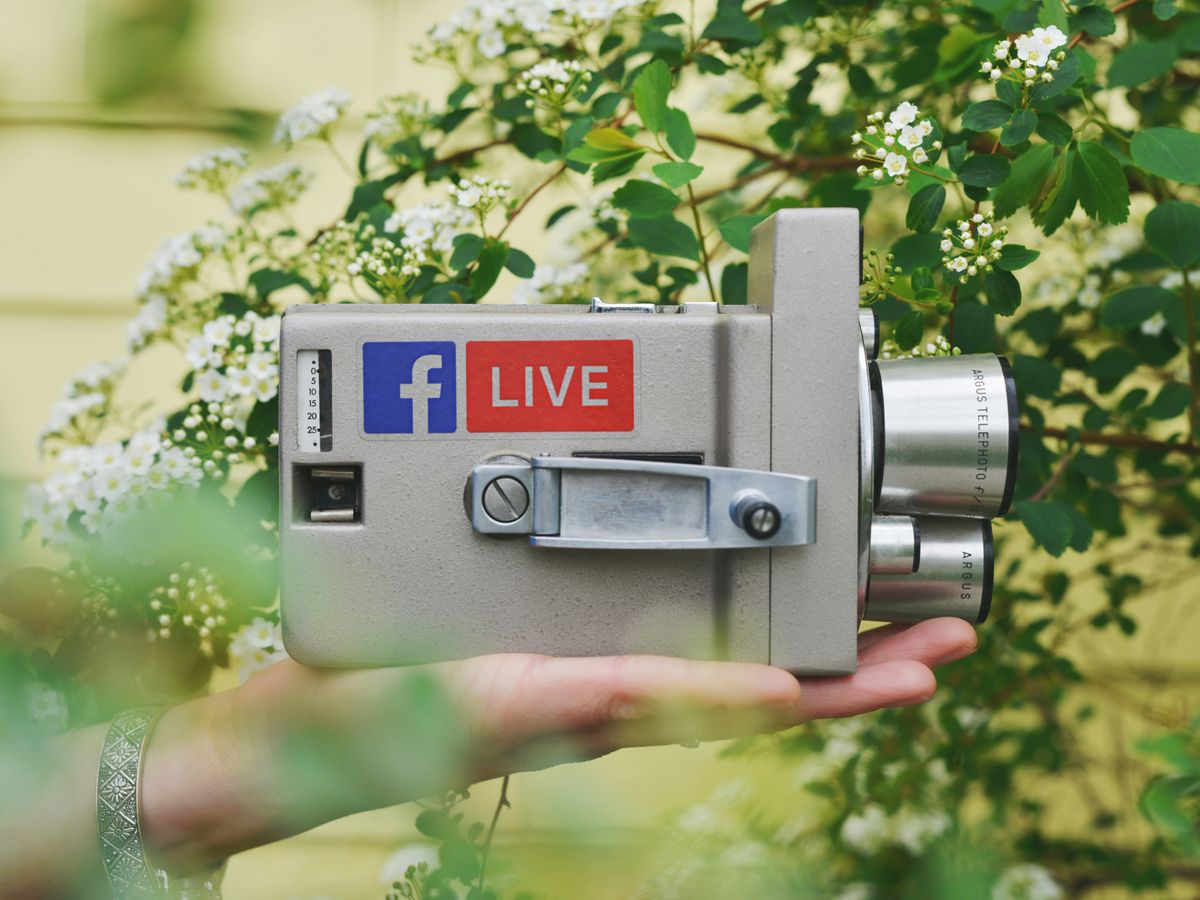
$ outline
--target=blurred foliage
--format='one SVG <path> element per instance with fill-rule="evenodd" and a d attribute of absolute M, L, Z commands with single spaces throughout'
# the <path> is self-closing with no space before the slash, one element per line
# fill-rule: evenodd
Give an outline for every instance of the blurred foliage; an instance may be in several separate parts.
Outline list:
<path fill-rule="evenodd" d="M 946 671 L 935 703 L 735 744 L 731 756 L 768 755 L 794 771 L 792 810 L 781 814 L 745 785 L 726 786 L 682 815 L 643 896 L 1052 897 L 1112 887 L 1151 892 L 1197 877 L 1194 708 L 1149 712 L 1087 665 L 1168 603 L 1200 553 L 1195 292 L 1200 252 L 1200 135 L 1195 132 L 1200 15 L 1185 3 L 983 0 L 931 3 L 792 0 L 746 4 L 581 0 L 544 7 L 498 0 L 471 7 L 427 37 L 420 58 L 452 69 L 461 81 L 445 101 L 411 95 L 386 98 L 370 113 L 357 160 L 342 159 L 332 137 L 352 99 L 335 89 L 305 99 L 279 121 L 278 141 L 326 143 L 351 180 L 344 212 L 326 228 L 302 234 L 291 213 L 313 177 L 293 162 L 253 171 L 245 151 L 226 149 L 190 161 L 179 185 L 213 193 L 230 215 L 166 242 L 143 275 L 130 352 L 163 343 L 182 349 L 190 369 L 170 410 L 157 422 L 120 406 L 121 369 L 83 375 L 70 385 L 43 440 L 64 468 L 31 495 L 29 521 L 77 560 L 65 574 L 22 575 L 2 591 L 23 678 L 60 692 L 75 721 L 89 721 L 147 692 L 200 690 L 215 665 L 251 671 L 275 659 L 269 578 L 276 536 L 278 311 L 286 302 L 469 303 L 492 297 L 507 270 L 518 302 L 715 299 L 745 304 L 750 229 L 773 211 L 794 206 L 852 206 L 865 214 L 864 302 L 880 312 L 890 356 L 996 351 L 1010 356 L 1021 394 L 1022 447 L 1013 522 L 1002 526 L 996 601 L 976 658 Z M 477 826 L 463 826 L 453 796 L 422 820 L 444 857 L 405 877 L 414 896 L 463 896 L 490 845 Z M 1099 703 L 1119 708 L 1152 733 L 1137 760 L 1120 741 L 1101 759 L 1090 744 Z M 544 225 L 566 258 L 516 244 L 509 225 L 558 190 L 566 196 Z M 141 496 L 198 496 L 207 511 L 174 513 L 122 543 Z M 130 48 L 158 30 L 176 47 L 189 13 L 130 7 Z M 196 598 L 168 594 L 186 561 L 227 604 L 210 625 Z M 448 201 L 396 207 L 407 184 L 435 186 Z M 1072 828 L 1054 821 L 1047 781 L 1070 793 Z M 1113 779 L 1135 779 L 1154 838 Z M 133 96 L 127 69 L 117 65 L 103 82 L 111 97 Z M 170 56 L 157 46 L 136 64 L 153 73 Z M 321 759 L 319 741 L 300 746 L 297 759 Z M 126 679 L 104 676 L 114 655 L 125 665 Z M 39 693 L 43 719 L 54 721 L 52 698 Z M 1023 552 L 1031 540 L 1062 564 Z"/>

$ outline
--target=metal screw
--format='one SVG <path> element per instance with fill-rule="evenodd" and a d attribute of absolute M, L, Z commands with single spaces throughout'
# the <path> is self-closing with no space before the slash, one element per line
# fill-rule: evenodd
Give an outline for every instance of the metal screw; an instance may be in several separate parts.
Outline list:
<path fill-rule="evenodd" d="M 345 487 L 340 484 L 334 484 L 329 486 L 327 493 L 330 499 L 336 501 L 340 501 L 345 497 L 346 493 Z"/>
<path fill-rule="evenodd" d="M 779 519 L 777 511 L 770 507 L 759 507 L 752 512 L 749 517 L 748 528 L 756 537 L 767 537 L 775 533 L 779 526 Z"/>
<path fill-rule="evenodd" d="M 529 494 L 523 483 L 514 477 L 502 476 L 491 481 L 484 489 L 482 500 L 483 506 L 488 516 L 498 523 L 507 524 L 517 521 L 527 512 L 529 505 Z"/>

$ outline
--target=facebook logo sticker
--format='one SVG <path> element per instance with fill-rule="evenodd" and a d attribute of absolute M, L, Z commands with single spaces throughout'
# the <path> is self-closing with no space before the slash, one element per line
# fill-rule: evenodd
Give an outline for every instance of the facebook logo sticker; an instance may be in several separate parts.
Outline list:
<path fill-rule="evenodd" d="M 368 342 L 363 345 L 362 366 L 364 417 L 364 431 L 369 434 L 449 434 L 457 431 L 456 348 L 455 342 L 421 341 L 417 342 Z"/>

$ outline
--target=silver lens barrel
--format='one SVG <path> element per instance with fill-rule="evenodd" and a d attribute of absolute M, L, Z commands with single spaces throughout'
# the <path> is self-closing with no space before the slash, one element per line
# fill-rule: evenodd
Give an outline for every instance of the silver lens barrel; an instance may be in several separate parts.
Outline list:
<path fill-rule="evenodd" d="M 994 575 L 994 560 L 991 522 L 986 520 L 929 516 L 919 518 L 920 542 L 919 570 L 910 574 L 871 574 L 864 619 L 891 622 L 916 622 L 943 616 L 957 617 L 979 624 L 986 619 L 990 607 Z"/>
<path fill-rule="evenodd" d="M 869 360 L 874 360 L 877 356 L 880 343 L 880 332 L 878 315 L 874 308 L 859 308 L 859 324 L 866 355 Z"/>
<path fill-rule="evenodd" d="M 883 514 L 930 514 L 984 518 L 1004 516 L 1011 502 L 1016 470 L 1018 431 L 1015 383 L 1006 359 L 990 354 L 880 361 L 869 364 L 873 410 L 876 511 Z"/>
<path fill-rule="evenodd" d="M 920 564 L 921 542 L 920 528 L 915 518 L 904 516 L 874 516 L 871 526 L 869 571 L 873 574 L 907 574 L 918 570 Z"/>

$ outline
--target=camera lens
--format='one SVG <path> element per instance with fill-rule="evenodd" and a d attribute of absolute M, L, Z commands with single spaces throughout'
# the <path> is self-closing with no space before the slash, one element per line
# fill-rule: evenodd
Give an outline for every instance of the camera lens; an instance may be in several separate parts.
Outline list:
<path fill-rule="evenodd" d="M 919 568 L 910 574 L 872 573 L 868 586 L 865 619 L 892 622 L 916 622 L 943 616 L 956 617 L 979 623 L 986 619 L 990 607 L 994 573 L 992 530 L 990 521 L 973 519 L 927 516 L 917 519 L 920 536 Z"/>
<path fill-rule="evenodd" d="M 872 521 L 871 527 L 869 571 L 873 574 L 907 574 L 918 570 L 920 560 L 921 537 L 919 525 L 915 519 L 907 516 L 875 516 Z"/>
<path fill-rule="evenodd" d="M 904 359 L 872 362 L 870 369 L 875 449 L 875 488 L 877 512 L 888 514 L 933 514 L 987 518 L 1005 515 L 1010 504 L 1015 479 L 1018 437 L 1018 415 L 1015 385 L 1007 360 L 990 354 Z"/>
<path fill-rule="evenodd" d="M 869 360 L 874 360 L 877 356 L 879 345 L 879 324 L 878 315 L 874 308 L 859 308 L 859 324 L 866 355 Z"/>

